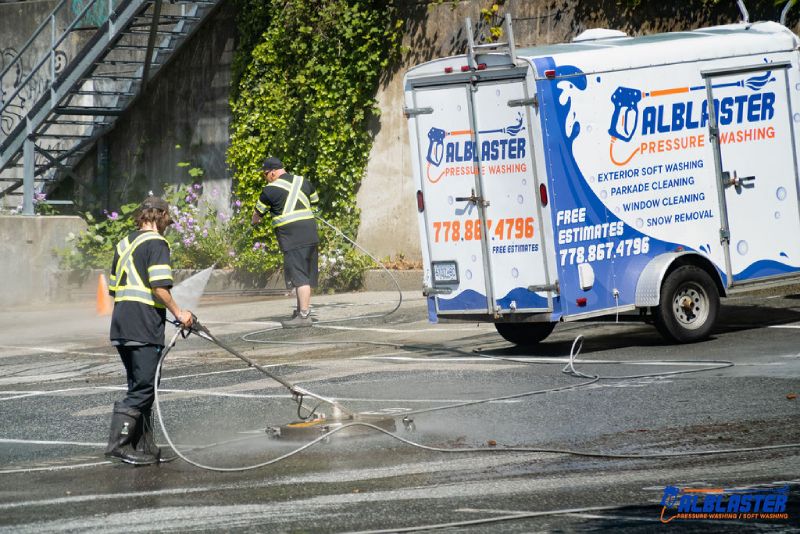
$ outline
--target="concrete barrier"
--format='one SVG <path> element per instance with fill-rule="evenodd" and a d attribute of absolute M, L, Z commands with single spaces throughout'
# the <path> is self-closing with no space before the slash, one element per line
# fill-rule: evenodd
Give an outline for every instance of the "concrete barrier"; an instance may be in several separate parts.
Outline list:
<path fill-rule="evenodd" d="M 108 272 L 100 270 L 60 271 L 56 250 L 67 247 L 67 238 L 70 233 L 77 234 L 86 228 L 86 223 L 80 217 L 64 216 L 0 216 L 0 306 L 14 306 L 55 302 L 79 302 L 94 303 L 99 273 Z M 282 271 L 269 275 L 261 275 L 225 270 L 214 270 L 205 293 L 207 296 L 220 295 L 265 295 L 286 293 Z M 396 289 L 394 284 L 384 270 L 370 270 L 365 273 L 362 289 L 368 291 L 390 291 Z M 404 291 L 422 290 L 422 272 L 418 270 L 392 270 L 393 274 Z M 177 283 L 191 275 L 193 271 L 177 270 L 175 274 Z"/>
<path fill-rule="evenodd" d="M 0 305 L 5 306 L 50 302 L 59 288 L 55 274 L 58 269 L 58 259 L 56 249 L 66 247 L 67 234 L 76 233 L 86 228 L 85 222 L 78 217 L 68 216 L 20 216 L 0 216 Z"/>

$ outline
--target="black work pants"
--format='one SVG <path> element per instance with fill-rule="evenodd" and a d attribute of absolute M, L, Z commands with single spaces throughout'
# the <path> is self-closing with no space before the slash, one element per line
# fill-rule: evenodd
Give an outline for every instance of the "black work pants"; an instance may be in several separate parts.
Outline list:
<path fill-rule="evenodd" d="M 127 377 L 128 391 L 121 403 L 127 407 L 136 409 L 144 413 L 148 413 L 154 401 L 155 389 L 155 374 L 162 349 L 161 345 L 146 345 L 142 346 L 116 346 L 126 371 Z"/>

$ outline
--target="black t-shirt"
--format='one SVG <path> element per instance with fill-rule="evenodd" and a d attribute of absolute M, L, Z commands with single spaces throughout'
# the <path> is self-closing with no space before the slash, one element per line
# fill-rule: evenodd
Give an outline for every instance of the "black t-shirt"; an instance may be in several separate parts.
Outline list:
<path fill-rule="evenodd" d="M 275 228 L 276 235 L 280 249 L 285 252 L 291 250 L 319 243 L 317 224 L 315 218 L 292 222 Z M 260 202 L 268 207 L 269 211 L 273 217 L 281 215 L 289 192 L 279 187 L 273 187 L 265 186 L 259 198 Z M 301 190 L 309 199 L 312 204 L 317 198 L 313 184 L 308 180 L 304 178 Z M 286 172 L 279 178 L 288 182 L 293 183 L 295 176 Z M 300 209 L 306 207 L 298 200 L 295 208 Z M 266 215 L 258 210 L 261 216 Z"/>
<path fill-rule="evenodd" d="M 162 307 L 157 308 L 150 305 L 134 301 L 115 301 L 110 330 L 110 340 L 119 342 L 132 341 L 147 344 L 164 345 L 164 337 L 166 314 L 166 309 Z M 133 260 L 134 266 L 144 285 L 151 288 L 156 287 L 172 287 L 173 283 L 170 272 L 169 278 L 164 278 L 162 273 L 159 280 L 150 280 L 147 268 L 157 265 L 163 265 L 170 266 L 170 250 L 167 242 L 161 239 L 150 239 L 140 244 L 133 252 Z M 116 249 L 115 250 L 111 273 L 116 276 L 117 262 L 119 258 Z M 129 243 L 145 232 L 135 231 L 128 236 Z M 127 277 L 123 274 L 122 279 L 116 282 L 120 285 L 124 285 Z M 113 296 L 115 291 L 108 291 Z"/>

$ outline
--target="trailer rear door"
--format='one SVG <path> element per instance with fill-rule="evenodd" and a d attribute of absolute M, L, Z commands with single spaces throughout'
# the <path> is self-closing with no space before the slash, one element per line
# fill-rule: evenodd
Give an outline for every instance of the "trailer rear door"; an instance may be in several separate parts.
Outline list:
<path fill-rule="evenodd" d="M 524 77 L 505 78 L 480 81 L 416 87 L 413 93 L 422 189 L 425 203 L 424 218 L 433 284 L 436 289 L 448 291 L 436 295 L 437 314 L 527 312 L 552 311 L 552 295 L 541 288 L 550 287 L 545 251 L 541 210 L 531 142 L 530 106 Z M 532 286 L 539 288 L 539 293 L 528 290 Z"/>
<path fill-rule="evenodd" d="M 481 238 L 480 211 L 474 204 L 455 199 L 470 196 L 476 190 L 477 168 L 473 152 L 475 140 L 472 118 L 471 88 L 468 83 L 418 88 L 414 91 L 414 107 L 425 112 L 416 116 L 416 122 L 422 191 L 425 205 L 424 216 L 433 287 L 440 291 L 450 291 L 436 296 L 437 313 L 453 313 L 486 312 L 491 294 Z"/>
<path fill-rule="evenodd" d="M 798 190 L 797 160 L 789 88 L 789 62 L 776 62 L 704 73 L 709 103 L 709 124 L 718 180 L 720 180 L 720 209 L 722 216 L 721 240 L 725 248 L 729 286 L 738 285 L 751 281 L 783 276 L 800 270 L 800 216 Z"/>

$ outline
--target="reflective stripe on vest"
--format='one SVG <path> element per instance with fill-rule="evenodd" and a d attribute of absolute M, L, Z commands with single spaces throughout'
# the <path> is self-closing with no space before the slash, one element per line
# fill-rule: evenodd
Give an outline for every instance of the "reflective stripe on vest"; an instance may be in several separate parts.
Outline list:
<path fill-rule="evenodd" d="M 112 283 L 109 289 L 115 293 L 114 302 L 127 301 L 138 302 L 160 308 L 164 308 L 164 304 L 154 301 L 152 289 L 144 284 L 142 278 L 136 269 L 133 256 L 134 251 L 144 242 L 157 239 L 167 242 L 162 236 L 154 232 L 147 232 L 140 235 L 131 243 L 126 236 L 117 246 L 118 259 L 114 269 L 115 275 L 111 276 Z M 171 268 L 167 265 L 157 265 L 157 271 L 160 279 L 172 279 Z M 124 284 L 116 283 L 123 279 L 124 274 L 126 279 Z"/>
<path fill-rule="evenodd" d="M 310 202 L 307 195 L 301 190 L 304 179 L 302 176 L 296 175 L 291 183 L 280 178 L 267 185 L 267 187 L 277 187 L 288 192 L 287 198 L 284 204 L 281 215 L 273 217 L 273 226 L 278 227 L 301 220 L 314 219 L 313 211 L 310 208 Z M 298 201 L 299 201 L 304 208 L 295 209 Z"/>

